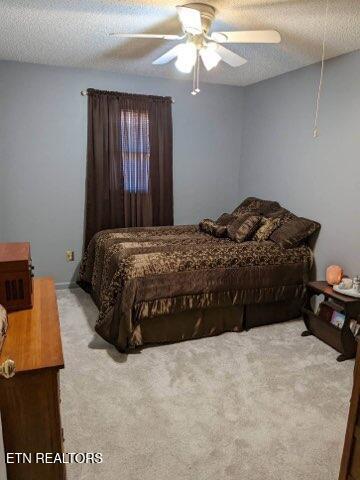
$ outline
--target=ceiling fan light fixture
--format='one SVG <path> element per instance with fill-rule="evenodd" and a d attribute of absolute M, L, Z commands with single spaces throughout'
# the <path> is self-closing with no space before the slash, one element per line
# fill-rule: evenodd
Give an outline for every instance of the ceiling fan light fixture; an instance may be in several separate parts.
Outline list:
<path fill-rule="evenodd" d="M 196 62 L 197 50 L 195 44 L 191 42 L 187 43 L 179 46 L 181 47 L 178 53 L 176 62 L 175 63 L 176 68 L 181 72 L 186 74 L 191 72 Z"/>
<path fill-rule="evenodd" d="M 217 66 L 221 59 L 220 55 L 211 47 L 211 43 L 205 47 L 201 48 L 201 49 L 199 53 L 202 59 L 204 65 L 207 71 L 209 71 Z"/>
<path fill-rule="evenodd" d="M 192 26 L 187 26 L 186 29 L 186 33 L 196 36 L 194 35 L 199 35 L 203 32 L 200 31 L 196 28 L 190 27 Z"/>
<path fill-rule="evenodd" d="M 175 60 L 175 66 L 181 73 L 188 74 L 194 71 L 193 93 L 197 93 L 194 85 L 198 85 L 200 63 L 198 59 L 201 55 L 203 66 L 209 71 L 216 67 L 220 60 L 234 69 L 243 65 L 248 61 L 222 44 L 278 44 L 281 40 L 281 34 L 275 30 L 229 31 L 212 32 L 212 25 L 214 21 L 216 12 L 215 8 L 211 5 L 200 3 L 190 3 L 185 5 L 178 5 L 176 8 L 179 21 L 182 27 L 183 35 L 169 34 L 148 34 L 142 33 L 136 34 L 114 33 L 121 38 L 137 38 L 162 39 L 172 41 L 185 40 L 186 44 L 178 44 L 153 61 L 153 65 L 165 65 Z"/>
<path fill-rule="evenodd" d="M 182 26 L 184 32 L 193 35 L 199 35 L 203 33 L 200 11 L 189 7 L 185 5 L 186 6 L 176 6 L 177 10 Z"/>
<path fill-rule="evenodd" d="M 218 42 L 222 43 L 227 41 L 228 37 L 227 38 L 226 34 L 218 32 L 213 32 L 211 35 L 211 39 L 217 42 Z"/>

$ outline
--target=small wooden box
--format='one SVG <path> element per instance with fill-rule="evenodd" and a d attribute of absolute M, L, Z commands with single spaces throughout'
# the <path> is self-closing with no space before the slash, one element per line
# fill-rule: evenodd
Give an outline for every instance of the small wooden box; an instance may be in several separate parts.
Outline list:
<path fill-rule="evenodd" d="M 30 245 L 27 241 L 23 243 L 0 243 L 0 303 L 5 307 L 7 311 L 14 311 L 32 308 L 33 302 L 32 267 L 31 262 Z"/>

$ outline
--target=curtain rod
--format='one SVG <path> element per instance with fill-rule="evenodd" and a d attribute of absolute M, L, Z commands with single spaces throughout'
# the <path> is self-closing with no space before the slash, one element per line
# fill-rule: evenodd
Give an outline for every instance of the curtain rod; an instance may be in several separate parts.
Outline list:
<path fill-rule="evenodd" d="M 80 92 L 82 96 L 87 96 L 88 94 L 87 90 L 83 90 Z M 171 101 L 174 105 L 175 101 L 174 99 L 173 99 Z"/>

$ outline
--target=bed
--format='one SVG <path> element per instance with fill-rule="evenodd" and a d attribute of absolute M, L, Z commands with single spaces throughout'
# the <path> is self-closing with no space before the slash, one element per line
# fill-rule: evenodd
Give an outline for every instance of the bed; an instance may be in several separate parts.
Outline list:
<path fill-rule="evenodd" d="M 313 260 L 312 250 L 306 243 L 294 248 L 285 249 L 271 241 L 238 243 L 226 238 L 218 238 L 201 231 L 197 225 L 131 228 L 104 230 L 96 234 L 90 242 L 82 261 L 80 272 L 80 284 L 90 292 L 99 309 L 99 317 L 95 328 L 97 333 L 121 351 L 127 351 L 150 344 L 179 341 L 219 334 L 228 331 L 240 331 L 265 324 L 287 320 L 299 316 L 305 293 L 305 286 L 309 279 Z"/>

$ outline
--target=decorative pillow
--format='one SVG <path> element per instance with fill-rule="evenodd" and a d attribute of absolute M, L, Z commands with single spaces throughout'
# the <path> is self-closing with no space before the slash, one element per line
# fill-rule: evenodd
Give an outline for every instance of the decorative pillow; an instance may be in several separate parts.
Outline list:
<path fill-rule="evenodd" d="M 234 231 L 238 228 L 244 223 L 246 219 L 254 214 L 250 212 L 246 212 L 238 215 L 235 215 L 231 214 L 231 218 L 230 221 L 227 225 L 227 236 L 230 238 L 228 234 L 228 230 L 231 226 L 231 230 Z"/>
<path fill-rule="evenodd" d="M 203 219 L 199 224 L 199 226 L 200 230 L 204 232 L 212 235 L 214 231 L 216 225 L 214 220 L 210 219 Z"/>
<path fill-rule="evenodd" d="M 216 221 L 217 226 L 215 230 L 215 236 L 222 237 L 222 236 L 226 236 L 227 232 L 226 228 L 235 218 L 235 216 L 231 214 L 227 213 L 223 213 Z"/>
<path fill-rule="evenodd" d="M 254 235 L 253 240 L 258 241 L 263 241 L 267 240 L 270 236 L 281 224 L 281 218 L 277 217 L 278 218 L 267 218 L 263 217 L 260 226 Z"/>
<path fill-rule="evenodd" d="M 227 213 L 223 213 L 216 221 L 209 219 L 205 219 L 201 221 L 199 225 L 200 229 L 206 233 L 210 234 L 217 237 L 226 237 L 227 233 L 227 225 L 233 221 L 236 217 L 232 215 Z"/>
<path fill-rule="evenodd" d="M 280 208 L 267 213 L 266 216 L 266 218 L 281 218 L 282 222 L 283 223 L 289 220 L 290 219 L 297 218 L 296 216 L 286 209 L 282 207 L 280 207 Z"/>
<path fill-rule="evenodd" d="M 274 201 L 264 200 L 254 197 L 247 197 L 232 213 L 236 215 L 242 214 L 248 212 L 255 214 L 264 215 L 268 216 L 268 213 L 281 209 L 280 203 Z"/>
<path fill-rule="evenodd" d="M 240 217 L 234 220 L 227 228 L 227 233 L 229 238 L 239 243 L 251 238 L 258 227 L 261 221 L 261 216 L 257 215 L 248 215 L 244 220 L 244 217 Z"/>
<path fill-rule="evenodd" d="M 7 332 L 8 326 L 7 313 L 5 309 L 1 304 L 0 307 L 0 351 L 1 353 L 2 346 Z"/>
<path fill-rule="evenodd" d="M 291 219 L 284 223 L 271 234 L 270 239 L 276 243 L 280 246 L 284 248 L 290 248 L 298 246 L 302 242 L 304 241 L 313 234 L 320 229 L 320 224 L 314 221 L 309 220 L 305 218 L 299 217 Z"/>

